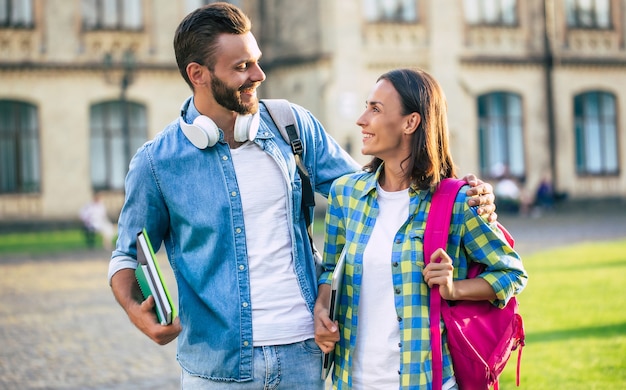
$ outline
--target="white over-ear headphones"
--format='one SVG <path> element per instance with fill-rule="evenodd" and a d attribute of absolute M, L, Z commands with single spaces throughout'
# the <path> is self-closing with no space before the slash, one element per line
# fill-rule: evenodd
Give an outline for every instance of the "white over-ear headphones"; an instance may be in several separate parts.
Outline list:
<path fill-rule="evenodd" d="M 200 149 L 214 146 L 220 140 L 220 130 L 213 120 L 206 116 L 200 115 L 194 119 L 193 124 L 186 123 L 184 119 L 185 111 L 182 111 L 179 120 L 180 127 L 187 138 L 193 145 Z M 235 122 L 234 129 L 234 137 L 237 142 L 253 141 L 258 131 L 260 123 L 260 117 L 258 112 L 251 115 L 238 115 Z"/>

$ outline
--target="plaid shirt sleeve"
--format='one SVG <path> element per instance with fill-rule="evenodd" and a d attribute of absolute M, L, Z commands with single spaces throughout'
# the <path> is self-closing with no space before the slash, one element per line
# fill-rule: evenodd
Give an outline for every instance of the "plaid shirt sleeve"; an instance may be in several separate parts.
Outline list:
<path fill-rule="evenodd" d="M 447 253 L 454 259 L 455 273 L 455 279 L 466 279 L 469 262 L 476 262 L 484 264 L 487 268 L 478 276 L 489 282 L 496 294 L 496 299 L 492 303 L 500 308 L 504 307 L 510 298 L 522 291 L 527 282 L 528 276 L 524 268 L 519 254 L 510 246 L 497 226 L 488 224 L 482 217 L 477 214 L 477 207 L 471 207 L 467 204 L 465 193 L 469 186 L 465 186 L 460 190 L 455 203 L 447 249 Z"/>

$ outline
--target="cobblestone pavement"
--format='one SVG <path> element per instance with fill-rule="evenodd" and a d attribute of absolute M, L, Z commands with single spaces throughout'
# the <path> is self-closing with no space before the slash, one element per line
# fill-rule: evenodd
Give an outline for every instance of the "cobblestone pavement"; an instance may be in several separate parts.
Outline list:
<path fill-rule="evenodd" d="M 0 306 L 0 389 L 12 390 L 33 389 L 178 389 L 180 369 L 175 359 L 175 342 L 163 347 L 152 342 L 134 327 L 114 299 L 106 279 L 108 262 L 107 253 L 85 253 L 59 258 L 0 262 L 0 292 L 2 299 Z"/>
<path fill-rule="evenodd" d="M 175 343 L 159 347 L 138 331 L 130 322 L 112 296 L 106 280 L 108 261 L 107 253 L 95 251 L 33 258 L 20 257 L 0 258 L 0 389 L 14 390 L 47 389 L 94 389 L 101 390 L 124 389 L 178 389 L 180 369 L 175 359 Z M 524 217 L 501 215 L 500 219 L 517 239 L 516 248 L 523 255 L 573 242 L 594 241 L 626 237 L 626 203 L 594 205 L 573 207 L 537 217 Z M 169 282 L 173 285 L 172 275 L 161 252 L 160 257 Z"/>

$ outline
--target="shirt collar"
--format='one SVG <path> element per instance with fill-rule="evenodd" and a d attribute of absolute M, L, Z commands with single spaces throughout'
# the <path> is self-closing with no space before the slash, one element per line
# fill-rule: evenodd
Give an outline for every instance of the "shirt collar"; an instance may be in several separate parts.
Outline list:
<path fill-rule="evenodd" d="M 358 197 L 361 198 L 369 195 L 373 192 L 372 196 L 377 197 L 376 188 L 376 183 L 377 183 L 381 173 L 384 166 L 384 161 L 378 168 L 375 172 L 368 172 L 369 176 L 365 177 L 366 182 Z M 429 190 L 421 190 L 413 183 L 412 183 L 409 190 L 409 197 L 419 196 L 420 200 L 424 200 L 430 192 Z"/>

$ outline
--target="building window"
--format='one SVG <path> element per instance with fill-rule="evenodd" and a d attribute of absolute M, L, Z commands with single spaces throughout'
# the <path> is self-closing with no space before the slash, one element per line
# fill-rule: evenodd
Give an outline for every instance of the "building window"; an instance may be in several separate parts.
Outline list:
<path fill-rule="evenodd" d="M 504 168 L 509 175 L 522 179 L 525 177 L 524 145 L 523 138 L 521 97 L 517 94 L 505 92 L 493 92 L 478 97 L 479 137 L 481 172 L 484 177 L 495 178 L 502 174 Z"/>
<path fill-rule="evenodd" d="M 185 9 L 188 14 L 196 9 L 208 4 L 213 3 L 220 1 L 224 1 L 222 0 L 185 0 Z M 227 2 L 234 5 L 238 7 L 241 7 L 241 1 L 239 0 L 232 0 L 228 1 L 225 2 Z"/>
<path fill-rule="evenodd" d="M 35 193 L 40 191 L 40 162 L 39 127 L 36 107 L 30 104 L 11 100 L 0 100 L 0 193 L 4 194 L 11 193 Z"/>
<path fill-rule="evenodd" d="M 131 102 L 112 101 L 93 105 L 90 110 L 90 127 L 91 131 L 90 142 L 91 172 L 92 185 L 94 190 L 123 190 L 124 182 L 130 160 L 136 151 L 147 140 L 146 106 Z"/>
<path fill-rule="evenodd" d="M 141 30 L 143 25 L 141 0 L 82 0 L 83 8 L 83 26 L 85 30 Z"/>
<path fill-rule="evenodd" d="M 566 0 L 567 23 L 569 27 L 578 28 L 601 29 L 607 29 L 611 28 L 610 9 L 610 0 Z"/>
<path fill-rule="evenodd" d="M 369 22 L 399 22 L 403 23 L 410 22 L 415 22 L 418 20 L 417 5 L 417 0 L 363 0 L 363 3 L 365 19 Z"/>
<path fill-rule="evenodd" d="M 618 173 L 618 150 L 616 101 L 614 95 L 604 92 L 594 91 L 581 94 L 574 98 L 575 129 L 576 141 L 576 154 L 577 172 L 581 174 L 602 175 Z"/>
<path fill-rule="evenodd" d="M 33 28 L 33 9 L 32 0 L 0 0 L 0 27 L 7 28 Z"/>
<path fill-rule="evenodd" d="M 517 0 L 464 0 L 463 4 L 465 16 L 467 23 L 471 25 L 513 26 L 517 25 L 518 21 L 517 14 Z"/>

